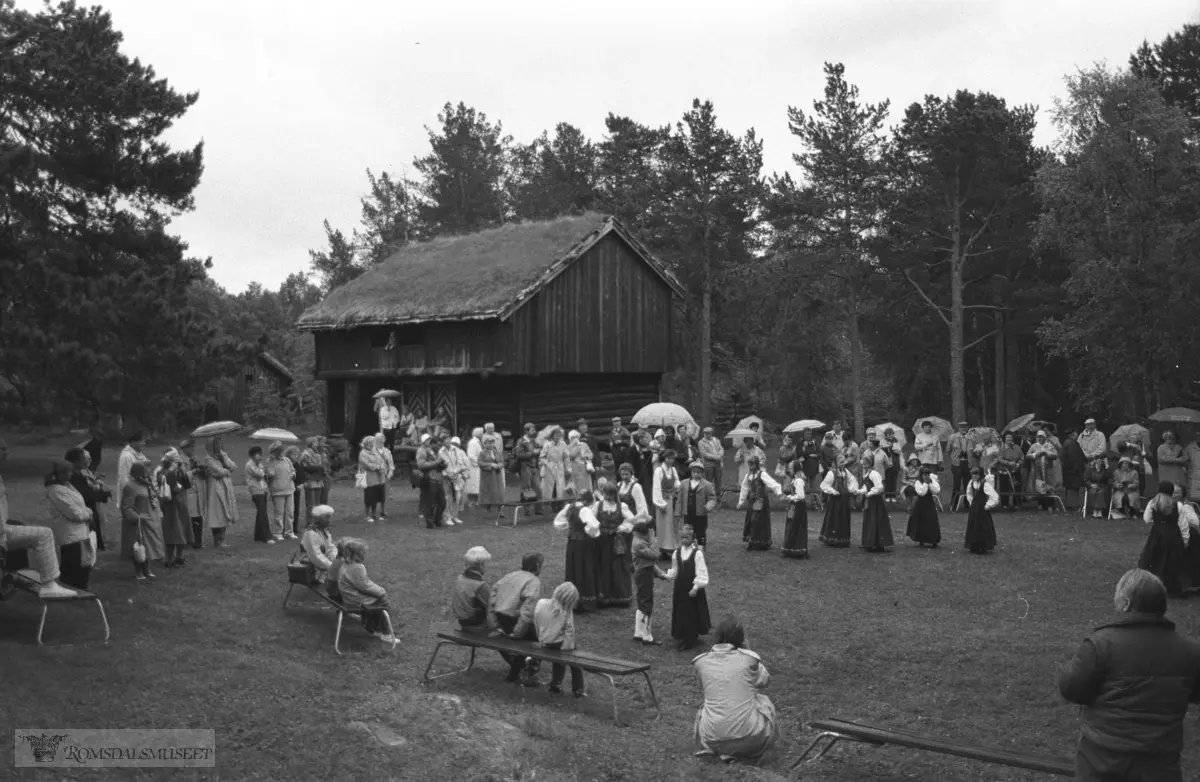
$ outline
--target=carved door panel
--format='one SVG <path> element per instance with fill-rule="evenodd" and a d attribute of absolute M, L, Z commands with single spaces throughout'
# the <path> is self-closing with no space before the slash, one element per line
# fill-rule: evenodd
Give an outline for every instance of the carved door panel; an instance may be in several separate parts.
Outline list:
<path fill-rule="evenodd" d="M 448 382 L 435 382 L 429 384 L 429 392 L 432 414 L 435 419 L 443 419 L 445 428 L 453 434 L 458 434 L 457 421 L 456 384 L 453 380 Z"/>
<path fill-rule="evenodd" d="M 403 384 L 400 389 L 402 393 L 402 402 L 408 409 L 415 419 L 420 419 L 429 417 L 431 409 L 429 402 L 428 384 L 421 382 Z"/>

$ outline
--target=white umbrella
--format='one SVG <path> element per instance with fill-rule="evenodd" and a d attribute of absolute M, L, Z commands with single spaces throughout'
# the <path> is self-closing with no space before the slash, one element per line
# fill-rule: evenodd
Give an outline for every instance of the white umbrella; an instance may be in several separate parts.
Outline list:
<path fill-rule="evenodd" d="M 756 432 L 747 428 L 736 428 L 725 435 L 725 439 L 731 439 L 738 441 L 748 438 L 757 440 L 760 435 Z"/>
<path fill-rule="evenodd" d="M 392 398 L 401 397 L 402 393 L 399 391 L 391 389 L 382 389 L 373 395 L 373 398 L 377 399 L 386 398 Z"/>
<path fill-rule="evenodd" d="M 1136 439 L 1143 443 L 1149 443 L 1149 431 L 1144 427 L 1138 424 L 1134 423 L 1124 425 L 1115 430 L 1110 437 L 1110 445 L 1113 451 L 1118 450 L 1118 444 Z"/>
<path fill-rule="evenodd" d="M 563 429 L 559 425 L 553 424 L 543 428 L 536 436 L 536 441 L 540 444 L 549 440 L 551 432 L 556 429 Z M 565 441 L 565 429 L 564 431 L 564 443 Z"/>
<path fill-rule="evenodd" d="M 792 423 L 783 429 L 783 433 L 798 433 L 807 430 L 816 430 L 824 428 L 826 424 L 814 419 L 802 419 Z"/>
<path fill-rule="evenodd" d="M 893 423 L 888 422 L 884 422 L 873 427 L 877 434 L 881 442 L 886 441 L 885 432 L 890 428 L 894 435 L 896 441 L 903 447 L 907 442 L 907 436 L 905 430 L 901 427 Z"/>
<path fill-rule="evenodd" d="M 199 438 L 212 437 L 231 433 L 239 431 L 243 428 L 241 424 L 231 421 L 220 421 L 203 425 L 199 427 L 191 433 L 190 437 Z"/>
<path fill-rule="evenodd" d="M 642 429 L 670 426 L 675 427 L 682 425 L 695 425 L 695 421 L 688 411 L 677 404 L 661 402 L 645 406 L 634 415 L 630 421 Z"/>
<path fill-rule="evenodd" d="M 296 435 L 289 431 L 277 428 L 265 428 L 256 431 L 250 435 L 250 439 L 268 441 L 293 442 L 300 442 L 300 438 Z"/>
<path fill-rule="evenodd" d="M 735 430 L 742 429 L 751 429 L 752 425 L 756 424 L 759 428 L 759 434 L 763 434 L 764 424 L 763 419 L 755 415 L 744 417 L 734 428 Z"/>
<path fill-rule="evenodd" d="M 931 423 L 933 432 L 943 441 L 948 440 L 950 436 L 955 432 L 954 428 L 947 420 L 934 416 L 930 416 L 917 420 L 913 427 L 914 434 L 921 434 L 923 431 L 922 424 L 927 421 Z"/>

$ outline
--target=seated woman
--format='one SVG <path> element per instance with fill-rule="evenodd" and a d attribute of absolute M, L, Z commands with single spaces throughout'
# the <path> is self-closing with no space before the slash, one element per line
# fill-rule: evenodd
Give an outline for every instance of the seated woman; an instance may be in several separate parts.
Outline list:
<path fill-rule="evenodd" d="M 362 609 L 362 622 L 365 630 L 378 637 L 384 643 L 394 645 L 397 639 L 391 634 L 384 631 L 386 627 L 382 612 L 389 607 L 386 590 L 368 577 L 364 562 L 369 547 L 363 540 L 351 538 L 345 542 L 342 554 L 343 563 L 338 574 L 338 587 L 343 604 L 348 608 Z"/>
<path fill-rule="evenodd" d="M 84 498 L 71 482 L 74 471 L 73 463 L 66 461 L 56 461 L 46 479 L 48 512 L 48 525 L 54 532 L 55 541 L 59 548 L 60 582 L 67 586 L 87 590 L 91 569 L 95 562 L 95 545 L 91 530 L 93 513 L 87 506 Z"/>
<path fill-rule="evenodd" d="M 1112 478 L 1112 486 L 1113 490 L 1112 501 L 1115 508 L 1112 518 L 1117 519 L 1124 519 L 1128 517 L 1134 517 L 1140 510 L 1140 471 L 1135 470 L 1132 459 L 1128 456 L 1121 456 Z"/>
<path fill-rule="evenodd" d="M 311 566 L 315 584 L 328 584 L 329 572 L 334 562 L 338 557 L 338 551 L 329 530 L 334 512 L 333 507 L 326 505 L 319 505 L 312 509 L 312 522 L 301 537 L 298 561 Z"/>
<path fill-rule="evenodd" d="M 715 754 L 727 761 L 742 759 L 757 762 L 778 738 L 778 728 L 775 707 L 767 696 L 762 693 L 769 683 L 769 674 L 758 655 L 746 647 L 744 629 L 736 619 L 729 617 L 721 621 L 716 630 L 716 643 L 709 652 L 692 660 L 704 690 L 704 703 L 697 715 L 694 728 L 699 755 Z"/>

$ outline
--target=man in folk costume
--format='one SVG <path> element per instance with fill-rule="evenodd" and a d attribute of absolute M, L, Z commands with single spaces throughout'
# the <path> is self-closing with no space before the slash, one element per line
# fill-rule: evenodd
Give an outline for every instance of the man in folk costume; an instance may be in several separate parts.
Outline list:
<path fill-rule="evenodd" d="M 716 509 L 718 502 L 717 490 L 713 484 L 704 477 L 705 465 L 700 461 L 693 461 L 690 466 L 690 478 L 681 489 L 679 499 L 684 524 L 692 527 L 697 544 L 701 549 L 705 549 L 709 514 Z"/>
<path fill-rule="evenodd" d="M 385 396 L 382 400 L 383 404 L 379 409 L 378 414 L 380 425 L 380 430 L 385 438 L 385 446 L 390 453 L 394 448 L 397 431 L 400 424 L 400 412 L 394 405 L 391 399 Z"/>
<path fill-rule="evenodd" d="M 1108 452 L 1108 441 L 1104 434 L 1097 430 L 1095 418 L 1088 418 L 1085 422 L 1085 429 L 1078 437 L 1077 443 L 1083 451 L 1085 457 L 1088 462 Z"/>
<path fill-rule="evenodd" d="M 951 508 L 956 508 L 958 497 L 965 494 L 967 481 L 969 481 L 971 468 L 975 466 L 973 446 L 968 435 L 968 422 L 962 421 L 957 424 L 957 431 L 950 437 L 948 445 L 952 476 L 952 483 Z"/>
<path fill-rule="evenodd" d="M 724 449 L 720 440 L 714 436 L 714 428 L 709 426 L 704 428 L 702 437 L 698 444 L 698 449 L 704 469 L 704 478 L 718 491 L 722 487 Z"/>
<path fill-rule="evenodd" d="M 525 424 L 523 436 L 513 448 L 513 458 L 517 466 L 521 481 L 520 492 L 520 498 L 522 502 L 534 502 L 542 498 L 541 487 L 541 478 L 539 460 L 541 449 L 536 439 L 537 430 L 535 425 L 531 422 Z M 534 515 L 544 515 L 542 503 L 534 504 Z"/>

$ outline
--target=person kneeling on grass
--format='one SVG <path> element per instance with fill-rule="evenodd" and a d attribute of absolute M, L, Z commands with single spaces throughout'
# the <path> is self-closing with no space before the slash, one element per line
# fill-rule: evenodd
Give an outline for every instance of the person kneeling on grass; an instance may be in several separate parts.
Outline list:
<path fill-rule="evenodd" d="M 1165 618 L 1168 602 L 1167 589 L 1159 578 L 1146 570 L 1134 569 L 1124 574 L 1116 586 L 1114 605 L 1120 617 L 1098 628 L 1083 641 L 1070 665 L 1060 671 L 1059 690 L 1064 699 L 1081 706 L 1081 727 L 1076 758 L 1076 779 L 1085 782 L 1104 782 L 1108 780 L 1145 780 L 1149 782 L 1180 782 L 1185 719 L 1189 703 L 1200 703 L 1200 643 L 1176 633 L 1175 624 Z"/>
<path fill-rule="evenodd" d="M 692 661 L 704 691 L 704 704 L 697 714 L 694 726 L 695 739 L 699 747 L 696 756 L 717 754 L 726 762 L 740 759 L 757 762 L 779 737 L 775 706 L 762 691 L 769 685 L 769 674 L 758 655 L 746 647 L 744 628 L 734 617 L 727 617 L 717 626 L 715 643 L 710 652 L 698 656 Z"/>
<path fill-rule="evenodd" d="M 337 580 L 342 603 L 348 608 L 362 609 L 362 621 L 364 629 L 384 642 L 393 645 L 397 642 L 393 634 L 387 633 L 383 613 L 389 606 L 385 589 L 372 581 L 368 575 L 364 564 L 368 548 L 367 544 L 361 540 L 352 538 L 344 541 L 342 555 L 343 563 L 339 570 Z"/>
<path fill-rule="evenodd" d="M 464 557 L 465 571 L 458 576 L 453 589 L 451 601 L 451 610 L 461 629 L 470 632 L 486 632 L 488 628 L 488 608 L 490 600 L 491 589 L 483 577 L 491 555 L 483 546 L 477 546 L 468 550 Z"/>
<path fill-rule="evenodd" d="M 534 622 L 539 644 L 545 648 L 553 650 L 572 651 L 576 649 L 575 642 L 574 611 L 581 597 L 573 582 L 562 582 L 554 591 L 551 599 L 539 599 L 534 612 Z M 585 696 L 583 669 L 570 665 L 572 692 L 577 699 Z M 552 677 L 548 688 L 551 693 L 561 693 L 561 686 L 566 670 L 566 664 L 554 662 L 552 666 Z"/>
<path fill-rule="evenodd" d="M 492 587 L 488 611 L 488 625 L 513 640 L 537 640 L 534 616 L 536 605 L 541 596 L 541 586 L 539 577 L 545 558 L 541 553 L 528 553 L 523 557 L 521 569 L 507 574 Z M 517 654 L 500 653 L 511 667 L 505 681 L 514 682 L 520 681 L 525 687 L 537 687 L 540 683 L 537 679 L 539 661 Z"/>

